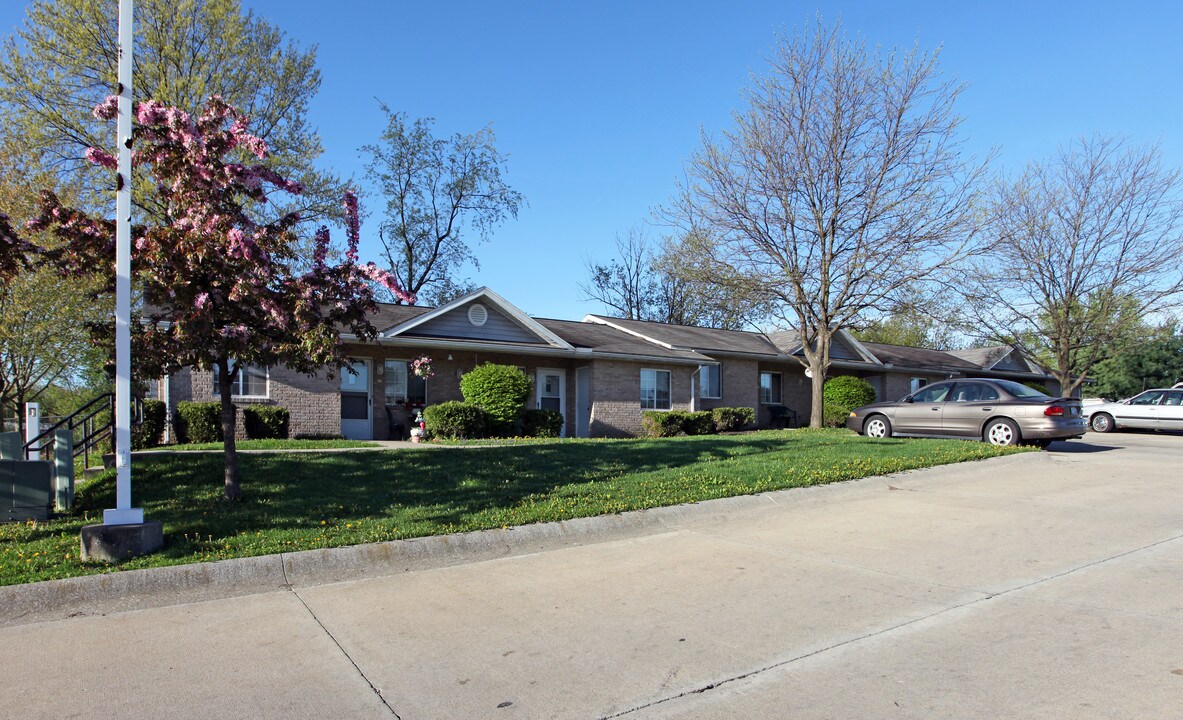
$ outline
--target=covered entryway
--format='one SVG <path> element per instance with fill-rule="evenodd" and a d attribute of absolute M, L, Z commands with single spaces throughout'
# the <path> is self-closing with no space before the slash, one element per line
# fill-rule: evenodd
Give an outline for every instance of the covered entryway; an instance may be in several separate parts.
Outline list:
<path fill-rule="evenodd" d="M 561 435 L 566 437 L 565 390 L 565 370 L 550 368 L 538 368 L 536 375 L 536 405 L 538 409 L 552 410 L 560 413 L 563 417 L 563 429 Z"/>
<path fill-rule="evenodd" d="M 366 359 L 354 359 L 341 372 L 341 433 L 346 439 L 361 440 L 373 440 L 370 360 Z"/>

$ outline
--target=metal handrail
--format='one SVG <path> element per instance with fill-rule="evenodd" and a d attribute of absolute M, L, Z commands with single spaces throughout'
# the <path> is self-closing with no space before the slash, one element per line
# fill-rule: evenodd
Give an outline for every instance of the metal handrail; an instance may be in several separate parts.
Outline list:
<path fill-rule="evenodd" d="M 52 442 L 39 446 L 43 440 L 52 440 L 57 430 L 64 427 L 73 433 L 82 427 L 82 436 L 74 447 L 73 456 L 84 455 L 84 465 L 89 466 L 89 452 L 104 438 L 113 434 L 114 418 L 114 393 L 105 393 L 96 397 L 70 415 L 65 417 L 27 442 L 23 448 L 26 458 L 31 450 L 36 449 L 44 456 L 52 446 Z M 141 398 L 133 398 L 132 419 L 133 425 L 143 421 L 143 407 Z M 109 419 L 96 426 L 95 418 L 105 411 L 110 411 Z"/>

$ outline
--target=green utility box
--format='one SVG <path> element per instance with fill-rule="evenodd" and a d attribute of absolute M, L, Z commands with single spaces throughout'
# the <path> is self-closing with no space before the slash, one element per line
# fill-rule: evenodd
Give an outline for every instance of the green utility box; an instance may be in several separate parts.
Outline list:
<path fill-rule="evenodd" d="M 53 463 L 42 461 L 5 460 L 0 460 L 0 521 L 48 520 L 51 507 L 54 500 L 54 470 Z"/>

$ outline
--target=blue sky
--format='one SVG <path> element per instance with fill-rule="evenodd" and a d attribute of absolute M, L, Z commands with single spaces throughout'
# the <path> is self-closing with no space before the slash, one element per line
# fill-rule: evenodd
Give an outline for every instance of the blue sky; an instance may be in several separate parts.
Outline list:
<path fill-rule="evenodd" d="M 1004 172 L 1053 153 L 1060 143 L 1091 132 L 1119 133 L 1141 142 L 1161 142 L 1168 163 L 1183 167 L 1180 79 L 1183 75 L 1183 6 L 1173 3 L 1028 2 L 1024 3 L 876 2 L 855 3 L 707 2 L 443 2 L 243 0 L 245 6 L 270 19 L 301 45 L 317 45 L 324 83 L 310 110 L 326 150 L 321 163 L 366 185 L 358 147 L 375 139 L 384 125 L 375 97 L 412 117 L 433 116 L 439 132 L 471 132 L 491 122 L 501 151 L 509 156 L 507 180 L 526 197 L 530 205 L 476 249 L 483 266 L 471 275 L 532 315 L 576 319 L 602 308 L 579 297 L 587 257 L 601 262 L 612 257 L 614 235 L 647 222 L 652 208 L 666 201 L 701 132 L 724 128 L 751 73 L 760 72 L 777 36 L 809 22 L 820 12 L 828 21 L 841 16 L 847 30 L 881 46 L 940 47 L 943 72 L 970 84 L 958 105 L 971 151 L 1000 150 L 996 168 Z M 23 19 L 22 1 L 6 0 L 0 8 L 0 31 L 7 33 Z M 376 217 L 363 227 L 363 255 L 377 258 Z"/>

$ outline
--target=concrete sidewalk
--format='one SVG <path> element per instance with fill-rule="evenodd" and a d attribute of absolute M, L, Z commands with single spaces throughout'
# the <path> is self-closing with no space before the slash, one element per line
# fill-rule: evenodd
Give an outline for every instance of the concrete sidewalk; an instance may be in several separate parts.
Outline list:
<path fill-rule="evenodd" d="M 1177 477 L 1183 446 L 1174 436 L 1092 436 L 1056 451 L 683 508 L 605 542 L 572 534 L 539 547 L 511 547 L 499 558 L 466 563 L 455 554 L 440 568 L 425 560 L 410 572 L 325 584 L 309 581 L 269 592 L 155 607 L 18 624 L 0 629 L 0 662 L 6 669 L 0 707 L 22 717 L 196 717 L 607 718 L 898 718 L 1178 718 L 1183 701 L 1183 489 Z"/>

